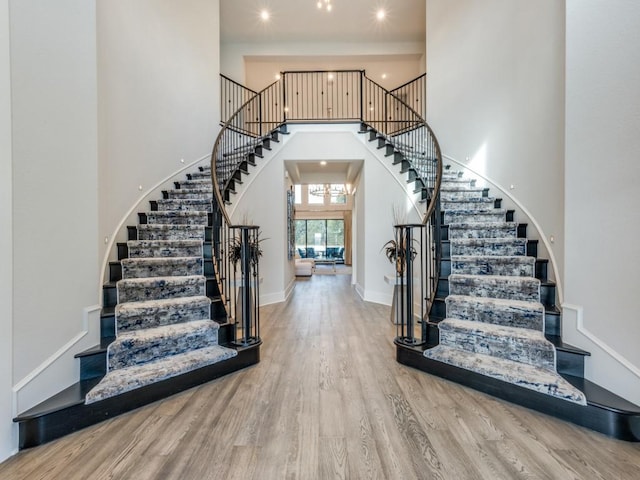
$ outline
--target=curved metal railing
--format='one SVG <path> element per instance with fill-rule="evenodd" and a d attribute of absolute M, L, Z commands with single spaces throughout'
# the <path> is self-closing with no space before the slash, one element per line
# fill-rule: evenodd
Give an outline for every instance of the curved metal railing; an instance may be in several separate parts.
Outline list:
<path fill-rule="evenodd" d="M 214 210 L 212 232 L 212 251 L 216 279 L 221 298 L 229 317 L 239 323 L 239 304 L 249 300 L 238 301 L 238 295 L 255 294 L 251 304 L 257 316 L 257 274 L 251 273 L 256 280 L 255 288 L 248 294 L 243 282 L 238 282 L 236 265 L 229 261 L 229 252 L 238 244 L 242 227 L 234 226 L 225 208 L 231 201 L 236 184 L 255 162 L 288 123 L 360 122 L 394 158 L 408 175 L 425 207 L 421 224 L 396 226 L 399 259 L 403 254 L 406 262 L 420 261 L 418 285 L 414 285 L 414 278 L 405 274 L 407 269 L 414 271 L 413 266 L 405 264 L 404 273 L 397 278 L 406 297 L 400 303 L 412 306 L 399 312 L 398 341 L 415 344 L 425 340 L 429 312 L 437 291 L 441 253 L 439 195 L 442 172 L 442 156 L 436 136 L 423 117 L 425 92 L 424 75 L 390 92 L 366 76 L 364 71 L 350 71 L 324 71 L 282 72 L 279 80 L 244 101 L 225 123 L 216 140 L 211 159 L 212 180 L 214 185 Z M 415 331 L 413 303 L 419 298 L 421 332 Z M 411 255 L 414 239 L 419 239 L 419 254 Z M 418 235 L 406 232 L 408 227 L 421 230 Z M 257 249 L 260 243 L 257 235 L 253 240 Z M 409 103 L 422 106 L 417 111 Z M 249 328 L 250 332 L 257 331 L 258 326 Z M 253 247 L 249 245 L 244 251 L 251 252 Z"/>

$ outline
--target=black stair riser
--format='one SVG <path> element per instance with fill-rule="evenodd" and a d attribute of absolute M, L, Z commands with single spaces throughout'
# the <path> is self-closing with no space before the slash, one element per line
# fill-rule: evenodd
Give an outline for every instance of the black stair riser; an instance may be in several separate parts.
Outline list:
<path fill-rule="evenodd" d="M 435 297 L 433 305 L 431 311 L 429 315 L 429 320 L 432 322 L 436 322 L 445 318 L 446 318 L 446 305 L 445 300 L 446 296 L 444 297 Z"/>
<path fill-rule="evenodd" d="M 215 278 L 211 277 L 210 277 L 206 279 L 206 295 L 211 298 L 217 298 L 221 295 L 220 294 L 217 282 L 216 282 Z"/>
<path fill-rule="evenodd" d="M 584 377 L 584 361 L 585 355 L 570 352 L 557 349 L 556 352 L 556 368 L 558 373 L 579 377 Z"/>
<path fill-rule="evenodd" d="M 100 379 L 106 375 L 107 365 L 106 356 L 106 352 L 102 352 L 87 356 L 80 357 L 80 381 L 96 378 Z"/>
<path fill-rule="evenodd" d="M 211 259 L 204 259 L 204 275 L 207 276 L 214 276 L 215 272 L 214 273 L 213 263 Z"/>
<path fill-rule="evenodd" d="M 103 286 L 103 307 L 114 307 L 117 303 L 117 290 L 115 284 L 107 284 Z"/>
<path fill-rule="evenodd" d="M 546 307 L 551 307 L 555 306 L 556 302 L 556 285 L 552 282 L 542 282 L 540 288 L 540 302 Z"/>
<path fill-rule="evenodd" d="M 210 314 L 210 318 L 215 321 L 222 324 L 227 323 L 227 315 L 222 301 L 219 296 L 215 298 L 211 298 Z M 223 341 L 219 339 L 219 343 L 223 343 Z"/>
<path fill-rule="evenodd" d="M 561 324 L 561 315 L 559 311 L 545 311 L 545 334 L 549 335 L 560 336 L 562 331 Z"/>
<path fill-rule="evenodd" d="M 506 213 L 506 221 L 509 222 L 514 222 L 515 215 L 515 211 L 513 210 L 507 210 Z"/>
<path fill-rule="evenodd" d="M 439 277 L 436 295 L 436 296 L 440 298 L 445 298 L 449 293 L 449 283 L 448 278 L 443 277 Z"/>
<path fill-rule="evenodd" d="M 536 259 L 535 266 L 535 277 L 545 282 L 548 278 L 548 263 L 549 263 L 547 259 Z"/>
<path fill-rule="evenodd" d="M 221 324 L 218 330 L 218 340 L 219 344 L 224 345 L 229 344 L 236 340 L 235 335 L 235 325 L 228 323 L 224 323 L 226 324 Z"/>
<path fill-rule="evenodd" d="M 101 339 L 114 337 L 116 336 L 115 319 L 115 313 L 111 312 L 112 313 L 102 313 L 100 320 L 100 333 Z"/>
<path fill-rule="evenodd" d="M 118 262 L 109 262 L 109 281 L 114 282 L 116 282 L 122 279 L 122 266 L 120 261 L 116 261 Z"/>
<path fill-rule="evenodd" d="M 118 244 L 117 242 L 117 256 L 118 260 L 121 260 L 125 258 L 128 258 L 129 255 L 128 248 L 127 244 L 123 242 L 119 242 Z"/>

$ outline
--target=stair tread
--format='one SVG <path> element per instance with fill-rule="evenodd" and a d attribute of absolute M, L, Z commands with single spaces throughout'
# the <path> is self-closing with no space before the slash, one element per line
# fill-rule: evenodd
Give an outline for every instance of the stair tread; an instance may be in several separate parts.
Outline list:
<path fill-rule="evenodd" d="M 100 382 L 100 378 L 92 378 L 83 380 L 73 384 L 49 398 L 29 409 L 16 416 L 12 421 L 18 422 L 40 417 L 69 408 L 76 405 L 81 405 L 85 403 L 85 394 Z"/>
<path fill-rule="evenodd" d="M 74 355 L 74 358 L 79 358 L 107 352 L 107 346 L 114 341 L 116 337 L 105 337 L 101 339 L 100 344 L 96 345 Z"/>
<path fill-rule="evenodd" d="M 580 348 L 566 343 L 562 340 L 561 336 L 553 335 L 545 335 L 548 341 L 549 341 L 554 345 L 557 350 L 565 351 L 567 352 L 590 357 L 591 353 Z"/>
<path fill-rule="evenodd" d="M 204 296 L 192 296 L 188 297 L 184 297 L 160 299 L 156 299 L 130 302 L 119 304 L 114 308 L 119 314 L 124 310 L 131 310 L 151 308 L 166 308 L 173 305 L 209 304 L 211 301 L 208 297 Z"/>
<path fill-rule="evenodd" d="M 478 303 L 495 305 L 510 306 L 521 308 L 542 309 L 543 305 L 538 302 L 524 300 L 502 299 L 487 297 L 480 297 L 456 294 L 451 294 L 443 299 L 445 302 L 448 298 L 451 301 L 458 299 L 465 301 L 472 301 Z"/>
<path fill-rule="evenodd" d="M 588 404 L 619 413 L 626 414 L 632 414 L 636 415 L 640 414 L 640 406 L 633 403 L 594 383 L 584 378 L 567 375 L 562 375 L 566 380 L 577 388 L 584 392 L 587 398 Z"/>
<path fill-rule="evenodd" d="M 29 409 L 17 415 L 13 420 L 15 422 L 21 422 L 39 418 L 77 406 L 83 406 L 85 403 L 85 395 L 100 382 L 100 378 L 92 378 L 77 382 L 55 394 Z M 237 354 L 243 355 L 245 351 L 240 349 Z M 101 418 L 89 423 L 90 424 L 97 423 Z M 221 348 L 226 347 L 217 346 Z"/>
<path fill-rule="evenodd" d="M 167 284 L 195 283 L 198 281 L 201 281 L 205 279 L 205 275 L 189 275 L 187 276 L 175 276 L 153 277 L 138 278 L 124 279 L 118 281 L 117 283 L 125 283 L 148 284 L 152 284 L 160 282 Z"/>
<path fill-rule="evenodd" d="M 209 319 L 197 320 L 148 328 L 122 332 L 118 334 L 117 341 L 138 342 L 146 342 L 164 339 L 168 337 L 177 337 L 186 335 L 192 332 L 211 330 L 216 330 L 220 327 L 217 323 Z"/>
<path fill-rule="evenodd" d="M 541 343 L 548 343 L 543 334 L 538 330 L 487 323 L 448 317 L 439 323 L 439 328 L 446 329 L 470 330 L 485 334 L 489 334 L 498 337 L 505 337 L 514 338 L 518 340 L 526 340 Z"/>

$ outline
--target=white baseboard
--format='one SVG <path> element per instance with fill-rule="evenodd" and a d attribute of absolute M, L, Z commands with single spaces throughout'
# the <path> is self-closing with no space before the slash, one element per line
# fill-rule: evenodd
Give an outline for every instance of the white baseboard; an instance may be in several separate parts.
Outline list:
<path fill-rule="evenodd" d="M 393 292 L 377 292 L 369 290 L 365 290 L 362 296 L 364 301 L 366 301 L 385 305 L 390 306 L 392 305 L 393 296 Z"/>
<path fill-rule="evenodd" d="M 100 305 L 95 305 L 83 308 L 82 319 L 82 330 L 64 345 L 21 380 L 13 388 L 13 415 L 15 416 L 57 393 L 67 387 L 79 381 L 80 365 L 74 355 L 99 343 L 100 339 Z"/>
<path fill-rule="evenodd" d="M 640 369 L 605 342 L 599 338 L 584 325 L 583 306 L 563 303 L 563 322 L 562 337 L 567 343 L 577 346 L 591 353 L 591 356 L 586 358 L 585 365 L 585 378 L 640 406 Z"/>
<path fill-rule="evenodd" d="M 295 285 L 295 277 L 293 277 L 290 281 L 288 286 L 286 287 L 285 292 L 285 301 L 287 301 L 290 297 L 293 292 Z"/>
<path fill-rule="evenodd" d="M 264 306 L 276 303 L 284 302 L 286 300 L 287 296 L 285 291 L 280 291 L 282 292 L 278 292 L 267 294 L 260 294 L 260 306 Z"/>

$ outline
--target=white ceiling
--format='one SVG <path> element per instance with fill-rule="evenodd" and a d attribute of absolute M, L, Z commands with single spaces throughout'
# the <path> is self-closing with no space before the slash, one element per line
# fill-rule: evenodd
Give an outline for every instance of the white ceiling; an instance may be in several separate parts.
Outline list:
<path fill-rule="evenodd" d="M 363 164 L 363 160 L 338 161 L 334 160 L 327 160 L 325 165 L 320 164 L 320 160 L 316 161 L 304 160 L 305 161 L 291 160 L 285 160 L 285 167 L 289 174 L 290 180 L 295 184 L 329 184 L 336 183 L 354 184 Z"/>
<path fill-rule="evenodd" d="M 220 0 L 221 19 L 220 26 L 222 43 L 275 42 L 315 42 L 319 41 L 342 42 L 425 42 L 425 0 L 331 0 L 333 7 L 331 12 L 322 11 L 317 8 L 317 0 Z M 384 8 L 387 13 L 386 18 L 381 22 L 376 19 L 376 13 L 379 8 Z M 260 11 L 266 8 L 270 13 L 270 19 L 265 22 L 260 19 Z"/>

